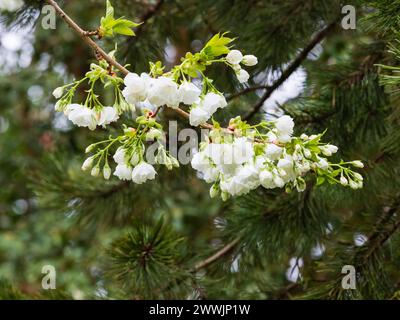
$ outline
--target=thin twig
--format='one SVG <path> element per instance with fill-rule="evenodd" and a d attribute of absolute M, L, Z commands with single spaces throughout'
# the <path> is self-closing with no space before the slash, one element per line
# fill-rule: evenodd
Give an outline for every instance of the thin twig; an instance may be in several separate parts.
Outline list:
<path fill-rule="evenodd" d="M 45 0 L 54 7 L 57 13 L 89 46 L 93 48 L 95 52 L 96 52 L 110 64 L 119 70 L 126 76 L 129 72 L 127 69 L 110 56 L 94 41 L 90 37 L 86 35 L 87 33 L 71 18 L 62 10 L 54 0 Z M 181 116 L 187 119 L 189 118 L 189 113 L 179 108 L 172 109 Z M 203 128 L 212 130 L 214 127 L 210 124 L 206 123 L 200 126 Z"/>
<path fill-rule="evenodd" d="M 324 39 L 331 31 L 336 26 L 337 20 L 334 21 L 325 27 L 325 28 L 316 34 L 307 46 L 303 49 L 292 63 L 282 73 L 279 79 L 274 82 L 267 90 L 257 103 L 253 107 L 249 113 L 244 117 L 244 120 L 248 120 L 252 118 L 262 107 L 267 99 L 271 96 L 273 92 L 281 86 L 302 63 L 306 59 L 308 55 L 316 45 Z"/>
<path fill-rule="evenodd" d="M 85 31 L 66 14 L 58 5 L 54 0 L 46 0 L 50 5 L 54 7 L 58 15 L 81 37 L 83 41 L 87 43 L 93 50 L 103 57 L 107 62 L 115 67 L 121 71 L 126 76 L 129 72 L 125 67 L 120 64 L 110 56 L 94 41 L 88 36 L 86 31 Z"/>
<path fill-rule="evenodd" d="M 236 93 L 231 94 L 228 98 L 227 96 L 227 101 L 233 100 L 234 99 L 251 92 L 259 90 L 263 90 L 268 89 L 269 86 L 265 85 L 258 85 L 260 86 L 249 87 L 242 90 Z"/>
<path fill-rule="evenodd" d="M 239 243 L 240 238 L 236 238 L 231 242 L 226 245 L 211 256 L 197 263 L 192 270 L 192 272 L 195 272 L 206 267 L 210 265 L 233 250 L 235 246 Z"/>

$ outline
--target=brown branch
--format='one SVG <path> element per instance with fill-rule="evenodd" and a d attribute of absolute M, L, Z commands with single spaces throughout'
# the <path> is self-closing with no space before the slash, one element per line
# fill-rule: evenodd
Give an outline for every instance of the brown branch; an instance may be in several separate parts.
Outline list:
<path fill-rule="evenodd" d="M 249 87 L 242 90 L 236 93 L 231 94 L 228 98 L 227 96 L 227 101 L 231 101 L 232 100 L 248 93 L 253 92 L 259 90 L 268 89 L 269 86 L 265 85 L 258 85 L 260 86 Z"/>
<path fill-rule="evenodd" d="M 230 253 L 239 242 L 240 238 L 236 238 L 236 239 L 226 245 L 215 253 L 209 257 L 197 263 L 192 269 L 188 270 L 188 273 L 184 276 L 177 280 L 176 282 L 172 281 L 169 282 L 164 286 L 158 290 L 157 291 L 157 292 L 161 292 L 169 290 L 174 285 L 176 285 L 180 283 L 189 277 L 190 274 L 193 274 L 202 269 L 207 267 L 218 260 L 223 257 L 227 254 Z"/>
<path fill-rule="evenodd" d="M 191 271 L 191 272 L 195 272 L 206 267 L 210 265 L 233 250 L 237 244 L 238 244 L 240 239 L 236 238 L 231 242 L 226 245 L 215 253 L 209 257 L 197 263 Z"/>
<path fill-rule="evenodd" d="M 48 4 L 54 7 L 58 15 L 81 37 L 83 41 L 89 45 L 92 49 L 104 58 L 110 65 L 112 65 L 121 71 L 125 76 L 130 72 L 124 67 L 106 53 L 99 45 L 88 36 L 86 31 L 85 31 L 68 16 L 58 5 L 54 0 L 46 0 Z"/>
<path fill-rule="evenodd" d="M 48 4 L 52 5 L 55 9 L 58 15 L 78 34 L 83 40 L 86 43 L 105 60 L 111 65 L 115 67 L 125 75 L 126 75 L 130 72 L 127 69 L 110 56 L 94 41 L 88 36 L 86 31 L 85 31 L 66 14 L 58 5 L 54 0 L 46 0 Z M 189 119 L 189 114 L 185 111 L 179 108 L 175 108 L 174 111 L 184 118 Z M 203 128 L 212 130 L 213 126 L 210 124 L 206 123 L 200 126 Z"/>
<path fill-rule="evenodd" d="M 316 34 L 307 46 L 303 49 L 292 63 L 282 73 L 279 79 L 274 82 L 267 90 L 257 103 L 253 107 L 251 111 L 244 117 L 244 120 L 248 120 L 252 118 L 262 107 L 264 103 L 272 94 L 272 93 L 282 85 L 302 63 L 307 57 L 314 47 L 326 37 L 334 28 L 338 20 L 335 21 L 326 26 L 325 28 Z"/>

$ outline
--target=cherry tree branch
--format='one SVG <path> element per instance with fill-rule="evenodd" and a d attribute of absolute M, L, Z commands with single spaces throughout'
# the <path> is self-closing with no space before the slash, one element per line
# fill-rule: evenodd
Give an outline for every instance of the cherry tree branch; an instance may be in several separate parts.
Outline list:
<path fill-rule="evenodd" d="M 309 43 L 299 54 L 292 62 L 282 73 L 280 77 L 271 85 L 257 103 L 253 107 L 251 111 L 244 117 L 244 120 L 250 120 L 262 107 L 267 99 L 271 96 L 273 92 L 281 86 L 298 68 L 307 57 L 314 47 L 326 37 L 334 28 L 338 20 L 335 20 L 315 35 Z"/>
<path fill-rule="evenodd" d="M 70 17 L 60 8 L 56 1 L 52 0 L 46 0 L 48 4 L 54 7 L 58 15 L 79 35 L 85 43 L 89 45 L 94 51 L 111 65 L 118 69 L 122 74 L 126 75 L 130 72 L 127 69 L 106 53 L 96 42 L 92 40 L 86 31 L 85 31 Z M 189 114 L 185 111 L 179 108 L 172 109 L 181 116 L 187 119 L 189 118 Z M 213 128 L 212 124 L 204 123 L 201 127 L 212 130 Z"/>
<path fill-rule="evenodd" d="M 121 71 L 125 75 L 129 73 L 129 71 L 110 56 L 94 41 L 89 37 L 87 32 L 85 31 L 66 14 L 59 6 L 54 0 L 46 0 L 48 4 L 54 7 L 57 13 L 83 40 L 86 43 L 98 54 L 111 65 L 112 65 Z"/>

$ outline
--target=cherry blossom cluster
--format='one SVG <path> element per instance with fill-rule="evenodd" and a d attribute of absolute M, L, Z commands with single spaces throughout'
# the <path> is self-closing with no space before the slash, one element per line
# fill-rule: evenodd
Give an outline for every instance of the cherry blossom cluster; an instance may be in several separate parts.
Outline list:
<path fill-rule="evenodd" d="M 125 111 L 132 110 L 132 106 L 126 102 L 119 87 L 123 80 L 115 76 L 108 71 L 108 66 L 103 60 L 98 65 L 93 63 L 90 70 L 83 79 L 75 81 L 61 87 L 56 88 L 53 92 L 53 96 L 58 100 L 55 106 L 55 110 L 64 113 L 72 123 L 80 127 L 86 127 L 91 130 L 95 130 L 97 126 L 105 127 L 109 124 L 118 120 L 121 113 Z M 115 99 L 113 106 L 104 106 L 99 99 L 99 95 L 93 91 L 97 82 L 101 83 L 106 87 L 113 87 L 114 91 Z M 85 101 L 82 103 L 75 103 L 72 101 L 78 87 L 84 84 L 86 81 L 89 87 Z"/>
<path fill-rule="evenodd" d="M 249 126 L 239 118 L 231 119 L 229 128 L 230 132 L 218 128 L 211 131 L 206 141 L 201 143 L 199 152 L 195 154 L 191 162 L 192 167 L 199 172 L 200 176 L 208 183 L 213 183 L 210 190 L 211 198 L 219 194 L 224 201 L 229 197 L 242 195 L 261 186 L 267 189 L 284 188 L 289 192 L 295 187 L 300 193 L 306 189 L 306 182 L 304 177 L 309 171 L 314 171 L 318 178 L 318 183 L 322 183 L 325 179 L 333 183 L 339 183 L 345 186 L 349 186 L 354 189 L 361 188 L 363 184 L 363 178 L 359 173 L 352 171 L 349 167 L 363 167 L 362 162 L 358 161 L 336 164 L 330 164 L 326 158 L 337 152 L 338 148 L 330 144 L 324 144 L 320 142 L 322 135 L 307 136 L 303 134 L 299 137 L 293 137 L 294 122 L 290 116 L 283 116 L 274 121 L 263 122 L 255 126 Z"/>
<path fill-rule="evenodd" d="M 337 152 L 337 146 L 320 142 L 322 134 L 309 136 L 303 134 L 299 137 L 293 137 L 294 121 L 290 116 L 283 116 L 273 121 L 262 121 L 255 125 L 248 124 L 239 117 L 230 120 L 228 128 L 223 128 L 212 117 L 218 110 L 228 106 L 225 96 L 215 86 L 213 80 L 207 77 L 206 70 L 215 63 L 221 63 L 234 71 L 239 82 L 243 83 L 249 80 L 249 74 L 242 66 L 249 67 L 256 65 L 258 61 L 254 55 L 243 55 L 241 51 L 232 48 L 231 44 L 234 39 L 227 37 L 226 33 L 215 35 L 207 42 L 202 50 L 196 53 L 186 53 L 179 64 L 167 71 L 160 61 L 150 64 L 149 71 L 139 74 L 133 72 L 126 74 L 124 78 L 118 76 L 113 66 L 101 58 L 98 63 L 92 63 L 84 78 L 54 89 L 53 95 L 58 100 L 55 106 L 56 111 L 63 112 L 74 125 L 94 130 L 98 127 L 105 127 L 111 123 L 117 121 L 124 112 L 141 110 L 142 114 L 135 119 L 137 124 L 134 128 L 125 126 L 122 135 L 92 144 L 85 151 L 92 154 L 82 164 L 82 170 L 91 170 L 91 175 L 96 176 L 102 173 L 105 179 L 109 179 L 112 174 L 118 178 L 139 184 L 155 179 L 157 172 L 153 165 L 163 165 L 170 169 L 179 167 L 179 162 L 166 149 L 163 142 L 164 136 L 161 125 L 154 119 L 163 106 L 174 109 L 181 108 L 189 110 L 189 123 L 195 127 L 207 124 L 212 118 L 213 128 L 191 161 L 191 165 L 205 181 L 212 184 L 210 191 L 212 197 L 220 194 L 224 201 L 229 197 L 242 195 L 261 186 L 268 189 L 277 188 L 285 188 L 289 193 L 293 188 L 301 192 L 306 188 L 305 175 L 312 171 L 317 177 L 317 185 L 325 182 L 336 183 L 355 189 L 362 188 L 364 178 L 350 168 L 363 168 L 362 161 L 330 163 L 327 158 Z M 135 35 L 131 28 L 138 25 L 133 22 L 122 18 L 114 19 L 114 10 L 107 0 L 107 10 L 97 31 L 99 36 L 111 37 L 115 34 Z M 112 106 L 102 104 L 100 95 L 95 92 L 100 85 L 104 88 L 113 92 L 114 102 Z M 85 86 L 86 98 L 82 103 L 73 102 L 75 93 L 80 85 Z M 150 150 L 149 141 L 156 147 L 152 162 L 146 157 Z M 108 54 L 114 60 L 115 50 Z M 115 168 L 109 165 L 111 161 L 115 162 Z"/>
<path fill-rule="evenodd" d="M 138 124 L 137 128 L 125 127 L 123 135 L 92 144 L 87 147 L 86 152 L 93 152 L 94 154 L 87 158 L 82 165 L 82 170 L 87 170 L 91 169 L 91 175 L 97 176 L 102 172 L 105 179 L 109 179 L 111 175 L 112 170 L 109 164 L 109 159 L 111 155 L 116 165 L 113 174 L 121 180 L 130 180 L 137 184 L 141 184 L 149 180 L 153 180 L 157 173 L 153 165 L 147 162 L 145 157 L 146 149 L 146 142 L 151 142 L 156 143 L 157 148 L 154 160 L 156 164 L 164 165 L 170 170 L 175 167 L 179 167 L 179 163 L 175 158 L 171 156 L 162 143 L 163 133 L 161 125 L 155 121 L 151 112 L 143 116 L 139 117 L 135 120 Z M 118 146 L 115 152 L 112 154 L 109 148 Z"/>

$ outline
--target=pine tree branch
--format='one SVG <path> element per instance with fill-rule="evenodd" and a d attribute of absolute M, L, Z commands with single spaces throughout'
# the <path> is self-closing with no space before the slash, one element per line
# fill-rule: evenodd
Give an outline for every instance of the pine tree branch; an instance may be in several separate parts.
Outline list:
<path fill-rule="evenodd" d="M 126 51 L 124 54 L 125 57 L 128 52 L 130 47 L 130 46 L 138 36 L 142 33 L 143 33 L 144 27 L 147 21 L 157 14 L 157 13 L 163 4 L 165 0 L 158 0 L 156 4 L 150 7 L 140 18 L 141 23 L 138 27 L 135 37 L 131 37 L 127 42 L 127 46 Z"/>
<path fill-rule="evenodd" d="M 267 90 L 257 103 L 253 106 L 251 111 L 246 115 L 244 116 L 244 120 L 249 120 L 256 114 L 257 114 L 264 104 L 265 101 L 271 96 L 273 92 L 281 86 L 298 68 L 307 57 L 314 47 L 326 37 L 334 28 L 336 26 L 337 20 L 335 20 L 328 25 L 322 30 L 315 35 L 309 43 L 299 54 L 287 68 L 287 69 L 283 71 L 281 75 Z"/>
<path fill-rule="evenodd" d="M 185 276 L 180 278 L 178 281 L 174 282 L 170 282 L 165 286 L 160 289 L 159 292 L 164 292 L 162 291 L 170 290 L 173 285 L 177 285 L 181 283 L 191 275 L 189 274 L 194 274 L 200 270 L 205 268 L 209 266 L 232 251 L 239 242 L 241 238 L 237 238 L 232 241 L 219 250 L 209 257 L 197 263 L 193 268 L 188 270 L 188 272 Z"/>
<path fill-rule="evenodd" d="M 215 253 L 209 257 L 197 263 L 191 271 L 191 272 L 195 272 L 199 270 L 207 267 L 227 254 L 232 251 L 239 242 L 240 238 L 236 238 Z"/>
<path fill-rule="evenodd" d="M 259 90 L 267 89 L 270 87 L 266 85 L 260 85 L 258 86 L 250 87 L 243 89 L 243 90 L 236 93 L 231 94 L 228 98 L 227 96 L 227 101 L 230 101 L 241 96 L 251 92 Z"/>

